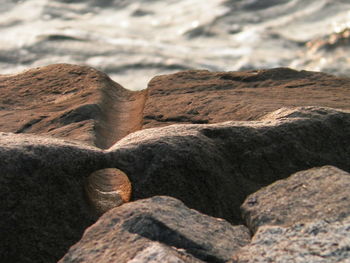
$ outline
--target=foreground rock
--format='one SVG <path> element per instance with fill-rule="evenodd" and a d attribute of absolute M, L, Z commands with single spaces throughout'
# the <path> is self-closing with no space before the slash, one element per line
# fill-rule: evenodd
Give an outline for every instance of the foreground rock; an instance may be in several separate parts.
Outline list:
<path fill-rule="evenodd" d="M 92 147 L 83 146 L 76 143 L 51 138 L 5 133 L 0 133 L 0 238 L 0 262 L 56 262 L 66 252 L 68 248 L 79 240 L 85 228 L 93 223 L 96 219 L 87 202 L 83 187 L 86 177 L 92 172 L 106 165 L 102 152 Z"/>
<path fill-rule="evenodd" d="M 228 122 L 210 125 L 175 125 L 154 129 L 148 129 L 133 133 L 117 143 L 106 153 L 112 167 L 116 167 L 124 171 L 129 177 L 133 186 L 133 198 L 138 199 L 150 197 L 156 195 L 169 195 L 179 199 L 189 206 L 212 216 L 224 218 L 233 223 L 241 223 L 240 206 L 248 195 L 256 191 L 262 186 L 270 184 L 279 179 L 285 178 L 298 171 L 329 164 L 350 172 L 350 113 L 326 108 L 310 107 L 292 109 L 282 109 L 268 115 L 263 121 L 247 122 Z"/>
<path fill-rule="evenodd" d="M 84 262 L 88 263 L 127 262 L 222 262 L 227 261 L 237 250 L 250 242 L 249 230 L 243 226 L 233 226 L 224 220 L 207 216 L 190 209 L 174 198 L 157 196 L 152 198 L 133 202 L 111 210 L 105 214 L 92 226 L 86 231 L 82 239 L 74 245 L 60 262 L 65 263 Z"/>
<path fill-rule="evenodd" d="M 349 217 L 340 222 L 329 222 L 325 220 L 310 222 L 305 224 L 301 223 L 289 227 L 273 226 L 263 226 L 259 228 L 250 245 L 246 246 L 234 256 L 234 260 L 230 261 L 235 263 L 291 262 L 325 263 L 342 262 L 349 262 L 350 254 L 350 219 Z"/>
<path fill-rule="evenodd" d="M 120 141 L 107 151 L 101 151 L 92 147 L 83 146 L 77 143 L 35 136 L 4 133 L 0 133 L 0 218 L 0 235 L 0 257 L 6 262 L 54 262 L 64 254 L 70 246 L 79 240 L 84 229 L 96 220 L 96 215 L 89 205 L 84 189 L 89 174 L 103 168 L 117 168 L 126 173 L 132 183 L 134 200 L 157 195 L 169 195 L 182 200 L 185 204 L 202 212 L 226 219 L 232 223 L 241 223 L 240 206 L 246 197 L 263 186 L 303 169 L 330 164 L 349 172 L 350 132 L 350 113 L 325 108 L 308 107 L 293 109 L 282 109 L 266 116 L 264 121 L 248 122 L 230 122 L 208 125 L 175 125 L 161 128 L 144 130 L 132 134 Z M 139 257 L 152 253 L 154 246 L 143 252 Z M 168 251 L 168 247 L 161 246 L 162 251 Z M 180 255 L 172 250 L 175 257 Z"/>
<path fill-rule="evenodd" d="M 158 76 L 152 79 L 148 86 L 148 96 L 143 113 L 143 128 L 157 127 L 177 123 L 214 123 L 232 120 L 256 120 L 269 113 L 283 107 L 310 106 L 322 106 L 350 110 L 350 79 L 337 77 L 323 73 L 304 71 L 297 71 L 286 68 L 278 68 L 274 69 L 236 72 L 213 72 L 197 70 L 180 72 L 175 74 Z"/>
<path fill-rule="evenodd" d="M 0 131 L 4 132 L 25 133 L 33 133 L 77 140 L 106 149 L 119 139 L 141 127 L 144 92 L 132 92 L 125 89 L 113 81 L 105 74 L 89 67 L 65 64 L 56 64 L 40 68 L 36 68 L 16 75 L 0 75 Z"/>
<path fill-rule="evenodd" d="M 297 173 L 286 179 L 278 181 L 262 189 L 248 197 L 242 206 L 242 214 L 248 227 L 254 232 L 260 227 L 264 225 L 290 225 L 296 223 L 311 221 L 318 219 L 324 219 L 329 222 L 334 221 L 340 221 L 350 215 L 350 174 L 334 167 L 330 166 L 325 166 L 320 168 L 315 168 Z"/>

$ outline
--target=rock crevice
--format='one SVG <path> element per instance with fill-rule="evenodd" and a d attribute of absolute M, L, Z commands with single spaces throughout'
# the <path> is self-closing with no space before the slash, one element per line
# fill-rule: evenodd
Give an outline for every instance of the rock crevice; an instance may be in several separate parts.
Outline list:
<path fill-rule="evenodd" d="M 250 251 L 266 251 L 270 248 L 278 254 L 287 232 L 296 229 L 290 226 L 306 219 L 308 215 L 291 215 L 288 207 L 299 206 L 295 210 L 311 216 L 335 220 L 316 229 L 336 229 L 342 239 L 345 235 L 336 223 L 348 216 L 348 196 L 339 185 L 347 183 L 347 174 L 350 170 L 350 80 L 320 73 L 283 69 L 237 72 L 185 71 L 176 74 L 154 77 L 147 90 L 136 92 L 126 90 L 102 73 L 89 67 L 63 64 L 59 64 L 30 70 L 17 75 L 0 76 L 0 132 L 0 185 L 0 259 L 9 262 L 57 262 L 81 236 L 84 230 L 98 219 L 98 215 L 104 213 L 97 223 L 87 229 L 82 240 L 72 247 L 61 262 L 134 262 L 226 262 L 235 257 L 242 262 L 251 262 Z M 127 180 L 120 180 L 108 173 L 95 173 L 106 168 L 120 169 Z M 262 244 L 271 231 L 283 234 L 275 237 L 274 247 L 266 247 Z M 325 165 L 329 166 L 294 175 L 284 181 L 275 182 L 299 171 Z M 230 224 L 247 224 L 255 235 L 251 244 L 247 227 Z M 322 204 L 315 204 L 321 199 L 331 211 L 322 211 Z M 307 174 L 314 174 L 313 179 L 300 184 Z M 328 190 L 319 193 L 316 186 L 323 187 L 331 185 Z M 308 199 L 309 204 L 299 200 L 298 195 Z M 113 209 L 131 198 L 132 202 Z M 330 191 L 335 193 L 332 198 L 325 196 Z M 281 186 L 287 186 L 288 192 L 281 191 Z M 316 177 L 324 182 L 317 185 Z M 257 260 L 260 252 L 253 253 Z M 266 202 L 270 197 L 275 202 Z M 318 235 L 316 230 L 311 234 Z"/>

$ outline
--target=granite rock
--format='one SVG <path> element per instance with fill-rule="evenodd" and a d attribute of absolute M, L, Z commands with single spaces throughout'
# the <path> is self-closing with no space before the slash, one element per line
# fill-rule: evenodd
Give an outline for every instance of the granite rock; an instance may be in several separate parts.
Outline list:
<path fill-rule="evenodd" d="M 188 208 L 181 202 L 173 198 L 162 196 L 156 196 L 151 198 L 128 203 L 113 209 L 103 215 L 95 224 L 88 228 L 80 241 L 72 247 L 68 252 L 59 262 L 63 263 L 86 262 L 98 262 L 102 263 L 113 262 L 202 262 L 224 262 L 230 259 L 230 255 L 234 254 L 239 249 L 250 242 L 250 232 L 245 226 L 233 226 L 224 220 L 204 215 Z"/>
<path fill-rule="evenodd" d="M 84 146 L 75 142 L 37 136 L 6 133 L 0 133 L 0 237 L 0 262 L 56 262 L 66 251 L 72 245 L 79 240 L 85 228 L 93 223 L 97 218 L 86 201 L 86 197 L 83 186 L 88 175 L 106 165 L 102 152 L 93 147 Z"/>
<path fill-rule="evenodd" d="M 190 207 L 212 216 L 224 218 L 232 223 L 242 223 L 239 208 L 247 196 L 262 187 L 270 184 L 277 180 L 285 178 L 298 171 L 329 164 L 340 168 L 346 171 L 350 171 L 350 116 L 349 112 L 317 107 L 302 107 L 291 109 L 283 109 L 269 115 L 262 121 L 240 122 L 227 122 L 215 124 L 184 124 L 144 130 L 131 134 L 118 142 L 110 149 L 106 153 L 112 167 L 116 167 L 122 170 L 128 175 L 133 187 L 132 199 L 139 199 L 146 198 L 156 195 L 168 195 L 179 199 Z"/>
<path fill-rule="evenodd" d="M 280 180 L 258 191 L 247 198 L 242 206 L 242 215 L 245 220 L 247 226 L 254 232 L 260 227 L 264 225 L 287 225 L 315 220 L 316 219 L 324 219 L 328 221 L 340 221 L 344 218 L 350 216 L 350 195 L 349 191 L 350 185 L 350 174 L 335 167 L 329 166 L 319 167 L 299 172 L 283 180 Z"/>
<path fill-rule="evenodd" d="M 288 227 L 278 226 L 263 226 L 259 228 L 252 241 L 249 245 L 243 248 L 233 256 L 233 260 L 228 262 L 237 263 L 290 262 L 301 263 L 305 262 L 312 263 L 329 263 L 338 262 L 345 263 L 349 262 L 350 254 L 350 218 L 348 217 L 342 221 L 336 222 L 329 222 L 326 220 L 317 220 L 315 217 L 315 221 L 306 223 L 298 223 Z"/>

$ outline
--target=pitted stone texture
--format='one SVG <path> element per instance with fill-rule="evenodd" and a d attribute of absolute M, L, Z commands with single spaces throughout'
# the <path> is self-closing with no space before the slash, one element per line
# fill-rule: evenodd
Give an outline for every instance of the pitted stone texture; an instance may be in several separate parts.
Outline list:
<path fill-rule="evenodd" d="M 104 214 L 94 225 L 87 229 L 82 239 L 70 249 L 60 263 L 74 263 L 81 262 L 90 263 L 100 262 L 98 263 L 117 262 L 122 263 L 133 262 L 225 262 L 240 248 L 249 243 L 250 239 L 249 230 L 243 226 L 233 226 L 224 220 L 207 216 L 188 208 L 181 202 L 173 198 L 160 196 L 128 203 L 113 209 Z"/>
<path fill-rule="evenodd" d="M 212 216 L 224 218 L 232 223 L 241 224 L 240 207 L 248 195 L 255 192 L 262 187 L 270 184 L 277 180 L 285 178 L 296 172 L 314 167 L 326 165 L 333 165 L 346 171 L 350 171 L 350 113 L 329 108 L 315 107 L 302 107 L 298 108 L 280 110 L 272 114 L 265 121 L 239 122 L 227 122 L 208 125 L 204 124 L 171 125 L 166 127 L 148 129 L 133 133 L 116 143 L 107 153 L 113 167 L 117 167 L 126 173 L 133 185 L 133 199 L 147 198 L 156 195 L 169 195 L 181 200 L 190 207 Z"/>
<path fill-rule="evenodd" d="M 350 215 L 350 174 L 335 167 L 329 166 L 325 166 L 320 168 L 315 168 L 299 172 L 283 180 L 278 181 L 268 186 L 249 196 L 241 207 L 242 211 L 242 215 L 249 228 L 254 232 L 260 227 L 264 225 L 286 225 L 318 219 L 324 219 L 328 221 L 335 221 L 340 220 Z"/>
<path fill-rule="evenodd" d="M 93 147 L 83 146 L 78 143 L 51 138 L 7 133 L 0 133 L 0 251 L 0 262 L 57 262 L 72 244 L 78 241 L 85 228 L 95 222 L 96 218 L 93 214 L 87 202 L 83 189 L 86 177 L 93 171 L 102 168 L 105 164 L 103 152 Z"/>
<path fill-rule="evenodd" d="M 336 262 L 345 263 L 350 263 L 350 218 L 347 218 L 340 222 L 328 222 L 325 220 L 318 220 L 313 222 L 296 224 L 289 227 L 273 226 L 263 226 L 259 228 L 252 241 L 249 245 L 241 249 L 233 258 L 230 262 L 239 263 L 289 262 L 300 263 L 308 262 L 309 263 L 332 263 Z"/>

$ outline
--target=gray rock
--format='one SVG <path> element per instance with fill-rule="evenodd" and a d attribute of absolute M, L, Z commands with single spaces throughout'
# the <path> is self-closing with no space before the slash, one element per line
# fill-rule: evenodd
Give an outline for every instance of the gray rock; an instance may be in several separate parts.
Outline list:
<path fill-rule="evenodd" d="M 113 209 L 106 213 L 92 226 L 86 231 L 82 239 L 70 249 L 60 263 L 89 262 L 105 263 L 110 262 L 177 262 L 225 262 L 240 248 L 249 243 L 250 239 L 249 230 L 243 226 L 233 226 L 224 220 L 207 216 L 188 208 L 181 202 L 173 198 L 157 196 L 152 198 L 128 203 Z"/>
<path fill-rule="evenodd" d="M 330 263 L 339 262 L 346 263 L 350 262 L 350 219 L 349 217 L 340 222 L 328 222 L 325 220 L 318 220 L 314 222 L 296 224 L 289 227 L 275 226 L 263 226 L 259 228 L 250 245 L 243 248 L 234 256 L 232 262 L 237 263 L 289 262 L 302 263 L 306 262 L 311 263 Z"/>
<path fill-rule="evenodd" d="M 85 228 L 93 223 L 97 219 L 88 206 L 83 188 L 87 175 L 105 165 L 103 154 L 95 148 L 81 145 L 77 143 L 51 138 L 7 133 L 0 133 L 0 238 L 0 262 L 55 262 L 65 253 L 68 248 L 79 240 Z"/>
<path fill-rule="evenodd" d="M 278 181 L 262 189 L 248 197 L 242 206 L 242 214 L 247 226 L 254 232 L 260 227 L 264 225 L 286 225 L 318 219 L 324 219 L 328 221 L 338 221 L 350 215 L 350 174 L 337 168 L 330 166 L 325 166 L 320 168 L 315 168 L 308 170 L 299 172 L 286 179 Z"/>
<path fill-rule="evenodd" d="M 148 129 L 133 133 L 118 142 L 106 153 L 112 167 L 116 167 L 124 171 L 128 176 L 133 185 L 133 199 L 140 199 L 158 195 L 169 195 L 181 200 L 190 207 L 210 215 L 223 218 L 235 224 L 241 223 L 240 206 L 248 195 L 277 180 L 285 178 L 298 171 L 325 165 L 333 165 L 350 172 L 350 113 L 327 108 L 313 107 L 302 107 L 298 108 L 279 110 L 265 117 L 264 121 L 240 122 L 227 122 L 209 125 L 175 125 L 154 129 Z"/>

